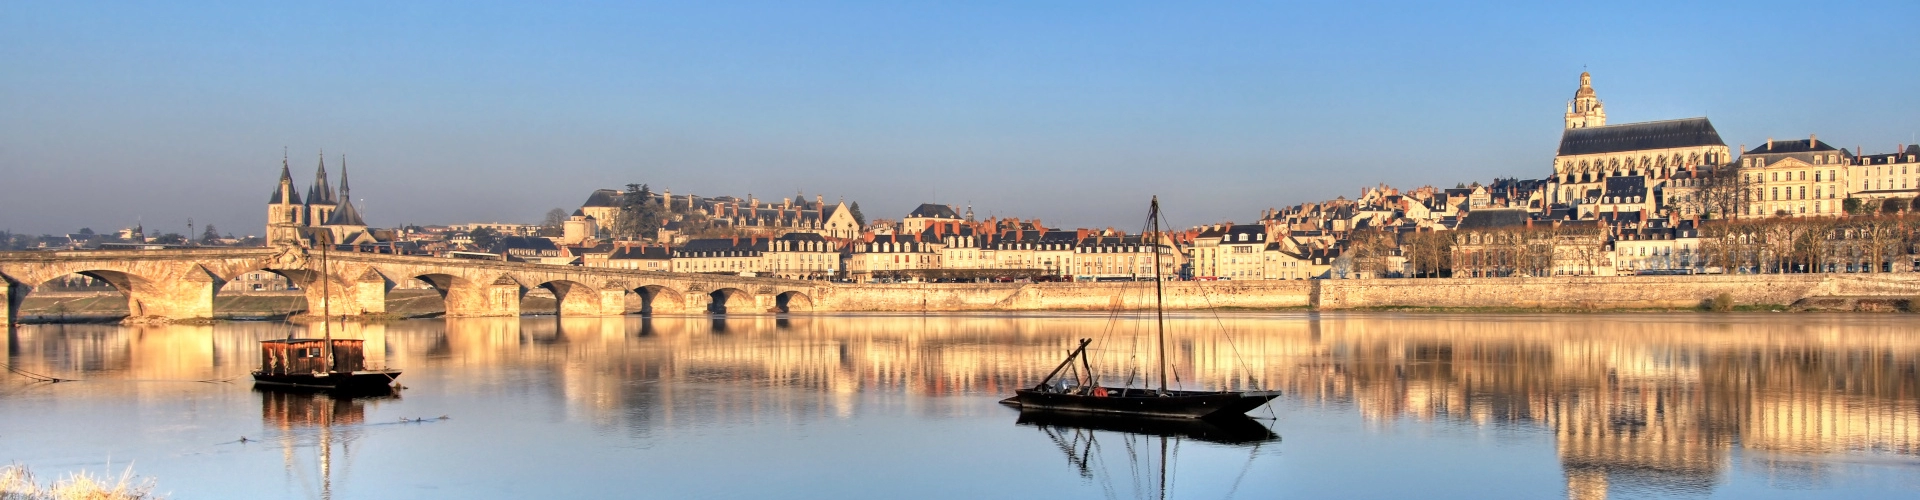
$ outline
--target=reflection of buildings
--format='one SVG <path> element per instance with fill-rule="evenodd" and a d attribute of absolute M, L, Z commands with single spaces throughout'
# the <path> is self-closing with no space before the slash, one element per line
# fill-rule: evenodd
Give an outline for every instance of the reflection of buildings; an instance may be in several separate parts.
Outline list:
<path fill-rule="evenodd" d="M 1183 313 L 1169 319 L 1171 363 L 1185 387 L 1274 387 L 1309 405 L 1351 406 L 1370 422 L 1400 419 L 1537 427 L 1552 435 L 1572 498 L 1595 498 L 1632 490 L 1707 491 L 1726 473 L 1733 446 L 1779 470 L 1822 474 L 1792 458 L 1858 452 L 1920 455 L 1920 341 L 1898 317 L 1691 315 L 1593 317 L 1296 313 L 1274 315 Z M 910 409 L 937 404 L 936 395 L 997 396 L 1042 377 L 1079 338 L 1095 338 L 1094 363 L 1119 370 L 1118 378 L 1150 372 L 1152 330 L 1137 322 L 1109 323 L 1106 314 L 922 316 L 906 315 L 464 319 L 335 328 L 336 334 L 369 338 L 368 351 L 411 371 L 412 385 L 473 384 L 493 388 L 522 386 L 530 376 L 552 387 L 556 404 L 587 421 L 637 432 L 666 432 L 754 413 L 848 415 L 877 398 L 906 402 Z M 285 324 L 236 323 L 205 327 L 126 328 L 82 325 L 21 327 L 9 346 L 9 364 L 41 373 L 83 374 L 89 378 L 200 379 L 242 376 L 253 364 L 255 339 L 285 335 Z M 1222 328 L 1234 333 L 1232 343 L 1210 333 Z"/>

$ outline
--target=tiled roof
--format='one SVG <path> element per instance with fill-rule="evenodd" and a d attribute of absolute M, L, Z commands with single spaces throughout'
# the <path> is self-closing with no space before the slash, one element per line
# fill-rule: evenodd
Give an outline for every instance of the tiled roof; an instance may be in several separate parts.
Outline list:
<path fill-rule="evenodd" d="M 1702 117 L 1672 120 L 1636 123 L 1609 126 L 1567 129 L 1563 133 L 1558 152 L 1560 156 L 1608 153 L 1701 146 L 1721 146 L 1725 145 L 1708 119 Z"/>

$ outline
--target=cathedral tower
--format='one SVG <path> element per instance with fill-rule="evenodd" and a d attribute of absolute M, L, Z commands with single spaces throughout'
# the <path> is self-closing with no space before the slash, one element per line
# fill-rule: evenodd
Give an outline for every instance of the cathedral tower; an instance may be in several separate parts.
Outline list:
<path fill-rule="evenodd" d="M 1566 129 L 1598 127 L 1606 125 L 1606 117 L 1602 102 L 1597 97 L 1591 85 L 1591 75 L 1584 71 L 1580 76 L 1580 85 L 1573 100 L 1569 102 L 1565 119 Z"/>

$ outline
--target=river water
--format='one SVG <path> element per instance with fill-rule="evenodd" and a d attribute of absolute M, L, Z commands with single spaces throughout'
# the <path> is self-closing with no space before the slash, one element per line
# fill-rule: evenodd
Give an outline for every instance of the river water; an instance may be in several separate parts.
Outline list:
<path fill-rule="evenodd" d="M 1168 317 L 1169 361 L 1180 388 L 1279 388 L 1285 396 L 1253 414 L 1278 437 L 1232 441 L 1059 425 L 1018 424 L 1019 412 L 996 401 L 1046 375 L 1078 338 L 1093 338 L 1092 362 L 1110 384 L 1153 372 L 1151 320 L 1102 314 L 692 316 L 655 318 L 410 320 L 381 325 L 335 324 L 336 335 L 366 339 L 373 362 L 406 369 L 398 397 L 349 399 L 255 391 L 248 380 L 260 339 L 318 335 L 319 324 L 229 323 L 206 326 L 27 325 L 9 333 L 5 362 L 16 370 L 81 380 L 46 384 L 15 373 L 0 379 L 0 460 L 26 464 L 44 477 L 78 470 L 117 473 L 129 467 L 176 498 L 1277 498 L 1915 498 L 1920 490 L 1920 336 L 1905 315 L 1701 314 L 1476 315 L 1303 313 L 1182 313 Z"/>

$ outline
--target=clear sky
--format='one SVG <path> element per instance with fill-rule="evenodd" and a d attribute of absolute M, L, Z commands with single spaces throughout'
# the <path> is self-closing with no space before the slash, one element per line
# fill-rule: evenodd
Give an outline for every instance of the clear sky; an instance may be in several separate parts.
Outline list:
<path fill-rule="evenodd" d="M 1456 7 L 1418 3 L 976 2 L 700 2 L 657 4 L 630 2 L 352 2 L 112 3 L 7 1 L 0 3 L 0 229 L 37 233 L 113 229 L 142 220 L 150 230 L 185 232 L 188 217 L 238 235 L 259 234 L 284 146 L 303 191 L 324 148 L 331 170 L 345 153 L 360 210 L 374 226 L 482 221 L 537 222 L 549 207 L 576 208 L 592 190 L 641 183 L 699 195 L 813 196 L 860 201 L 867 216 L 898 218 L 922 201 L 974 206 L 979 215 L 1040 217 L 1051 226 L 1137 226 L 1148 194 L 1160 194 L 1176 224 L 1253 220 L 1265 208 L 1356 194 L 1360 187 L 1384 182 L 1401 187 L 1547 175 L 1578 73 L 1589 69 L 1612 124 L 1708 115 L 1730 146 L 1815 134 L 1837 145 L 1885 153 L 1920 132 L 1919 2 L 1525 2 Z"/>

